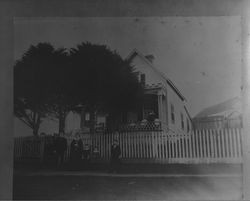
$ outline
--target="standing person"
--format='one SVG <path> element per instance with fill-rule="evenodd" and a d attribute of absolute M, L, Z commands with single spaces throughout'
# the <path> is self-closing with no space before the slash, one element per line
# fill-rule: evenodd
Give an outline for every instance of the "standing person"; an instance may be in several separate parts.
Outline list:
<path fill-rule="evenodd" d="M 87 143 L 85 143 L 83 147 L 83 157 L 84 161 L 89 161 L 90 159 L 90 154 L 91 150 L 90 149 L 90 145 Z"/>
<path fill-rule="evenodd" d="M 71 143 L 70 151 L 71 161 L 71 165 L 75 168 L 73 169 L 78 169 L 80 166 L 81 161 L 82 157 L 83 149 L 83 144 L 81 139 L 80 136 L 76 136 Z"/>
<path fill-rule="evenodd" d="M 93 150 L 93 157 L 94 159 L 98 159 L 100 154 L 100 153 L 97 146 L 95 146 Z"/>
<path fill-rule="evenodd" d="M 120 158 L 121 150 L 119 144 L 117 140 L 114 140 L 114 141 L 111 147 L 111 171 L 115 173 L 118 171 L 120 163 L 119 156 Z"/>
<path fill-rule="evenodd" d="M 77 139 L 76 137 L 78 146 L 77 158 L 79 163 L 81 162 L 83 153 L 83 142 L 80 136 L 81 135 L 77 135 Z"/>
<path fill-rule="evenodd" d="M 77 162 L 77 166 L 80 170 L 82 167 L 82 163 L 83 149 L 83 142 L 81 138 L 80 139 L 80 135 L 79 134 L 77 138 L 78 140 L 78 151 Z"/>
<path fill-rule="evenodd" d="M 84 164 L 82 165 L 84 165 L 84 169 L 86 170 L 89 169 L 90 162 L 90 158 L 91 150 L 90 145 L 87 143 L 85 143 L 83 147 L 83 160 Z"/>
<path fill-rule="evenodd" d="M 50 165 L 51 165 L 51 162 L 53 162 L 54 152 L 55 150 L 53 140 L 54 138 L 50 136 L 46 136 L 45 139 L 44 157 L 44 164 L 45 166 Z"/>
<path fill-rule="evenodd" d="M 55 147 L 56 157 L 57 163 L 57 167 L 61 167 L 62 166 L 64 162 L 64 158 L 65 152 L 67 149 L 67 139 L 61 136 L 56 135 L 55 138 Z"/>
<path fill-rule="evenodd" d="M 76 157 L 77 147 L 78 145 L 76 140 L 75 137 L 74 137 L 70 145 L 70 163 L 72 167 L 75 166 Z"/>

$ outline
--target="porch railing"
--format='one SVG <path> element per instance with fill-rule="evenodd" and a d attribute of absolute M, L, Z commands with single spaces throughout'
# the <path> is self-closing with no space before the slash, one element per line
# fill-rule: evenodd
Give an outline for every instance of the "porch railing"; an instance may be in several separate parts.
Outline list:
<path fill-rule="evenodd" d="M 124 124 L 119 127 L 119 131 L 122 132 L 130 132 L 147 131 L 160 131 L 162 130 L 162 126 L 161 122 L 152 122 L 143 121 L 139 122 L 126 124 Z"/>

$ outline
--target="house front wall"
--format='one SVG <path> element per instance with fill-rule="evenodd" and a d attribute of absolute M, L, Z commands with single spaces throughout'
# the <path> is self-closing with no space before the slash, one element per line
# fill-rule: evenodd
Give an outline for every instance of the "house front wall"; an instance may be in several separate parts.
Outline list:
<path fill-rule="evenodd" d="M 167 125 L 168 123 L 167 108 L 167 92 L 166 90 L 167 84 L 166 80 L 153 69 L 152 68 L 149 63 L 148 63 L 141 58 L 140 56 L 136 55 L 131 62 L 134 67 L 136 72 L 139 72 L 139 81 L 140 79 L 140 74 L 145 74 L 145 84 L 148 85 L 155 85 L 160 83 L 165 89 L 160 90 L 159 93 L 155 94 L 159 97 L 156 97 L 158 102 L 158 114 L 159 118 L 163 124 Z"/>
<path fill-rule="evenodd" d="M 155 70 L 151 68 L 147 62 L 143 60 L 140 56 L 136 55 L 133 59 L 131 64 L 135 66 L 135 71 L 139 71 L 141 75 L 142 74 L 145 74 L 145 84 L 151 85 L 161 83 L 163 87 L 158 93 L 158 102 L 159 118 L 164 126 L 169 128 L 174 131 L 178 133 L 187 133 L 187 122 L 188 120 L 189 127 L 189 131 L 191 131 L 191 127 L 192 127 L 191 121 L 184 107 L 184 103 L 174 90 L 173 90 L 162 76 L 158 74 Z M 174 124 L 171 120 L 171 104 L 174 106 L 175 120 Z M 182 115 L 183 113 L 184 129 L 182 129 L 181 113 Z"/>
<path fill-rule="evenodd" d="M 132 62 L 131 62 L 135 69 L 135 72 L 140 72 L 140 74 L 145 74 L 145 84 L 151 85 L 154 84 L 163 83 L 161 84 L 166 85 L 166 81 L 156 72 L 151 68 L 147 62 L 146 62 L 141 58 L 138 55 L 133 58 Z M 139 78 L 140 80 L 140 77 Z"/>
<path fill-rule="evenodd" d="M 168 93 L 166 89 L 163 89 L 158 92 L 158 101 L 159 119 L 161 120 L 163 128 L 169 127 L 168 126 Z"/>
<path fill-rule="evenodd" d="M 184 103 L 172 88 L 168 85 L 167 92 L 168 90 L 168 100 L 167 105 L 168 109 L 167 113 L 168 117 L 168 127 L 172 130 L 178 133 L 178 134 L 183 133 L 187 133 L 187 120 L 188 118 L 189 126 L 189 131 L 191 131 L 191 122 L 189 117 L 184 107 Z M 174 107 L 174 122 L 172 121 L 171 112 L 171 107 Z M 183 116 L 184 129 L 182 129 L 182 126 L 181 113 Z"/>

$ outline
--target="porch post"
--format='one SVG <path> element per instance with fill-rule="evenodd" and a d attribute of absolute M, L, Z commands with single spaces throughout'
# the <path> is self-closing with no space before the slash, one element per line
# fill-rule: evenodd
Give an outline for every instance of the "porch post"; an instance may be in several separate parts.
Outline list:
<path fill-rule="evenodd" d="M 163 108 L 162 99 L 162 95 L 160 92 L 157 96 L 158 98 L 158 117 L 161 122 L 163 122 L 163 112 L 162 114 L 163 110 L 162 112 Z"/>
<path fill-rule="evenodd" d="M 142 120 L 145 119 L 145 115 L 144 106 L 144 102 L 142 106 L 142 112 L 141 110 L 142 114 Z M 138 118 L 137 117 L 137 119 L 138 119 Z"/>
<path fill-rule="evenodd" d="M 80 119 L 80 127 L 83 132 L 85 125 L 85 110 L 84 106 L 81 110 Z"/>

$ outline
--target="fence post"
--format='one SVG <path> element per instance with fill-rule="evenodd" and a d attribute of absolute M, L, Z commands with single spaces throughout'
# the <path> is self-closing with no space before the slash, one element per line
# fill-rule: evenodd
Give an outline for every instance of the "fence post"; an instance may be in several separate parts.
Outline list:
<path fill-rule="evenodd" d="M 205 139 L 206 143 L 206 145 L 207 153 L 206 151 L 207 157 L 207 162 L 208 164 L 211 156 L 210 151 L 210 145 L 209 134 L 209 130 L 206 130 L 205 134 L 206 138 L 205 137 L 206 141 Z"/>
<path fill-rule="evenodd" d="M 229 138 L 228 137 L 229 143 L 229 150 L 230 154 L 229 156 L 232 160 L 233 158 L 233 145 L 232 138 L 232 134 L 231 130 L 233 129 L 229 129 L 229 134 L 228 132 Z"/>
<path fill-rule="evenodd" d="M 195 131 L 193 130 L 191 134 L 190 146 L 191 148 L 192 157 L 192 161 L 196 161 L 195 160 L 197 157 L 196 150 L 195 135 Z"/>
<path fill-rule="evenodd" d="M 232 131 L 233 136 L 231 137 L 233 137 L 233 141 L 234 153 L 234 158 L 236 162 L 238 158 L 237 155 L 237 147 L 236 136 L 237 132 L 236 129 L 233 129 L 233 133 Z"/>
<path fill-rule="evenodd" d="M 226 159 L 230 157 L 230 144 L 228 143 L 230 143 L 229 139 L 230 131 L 229 133 L 230 129 L 227 128 L 223 130 L 224 139 L 225 145 L 224 149 L 225 147 L 225 153 L 224 158 L 225 156 L 226 161 L 229 161 Z"/>

